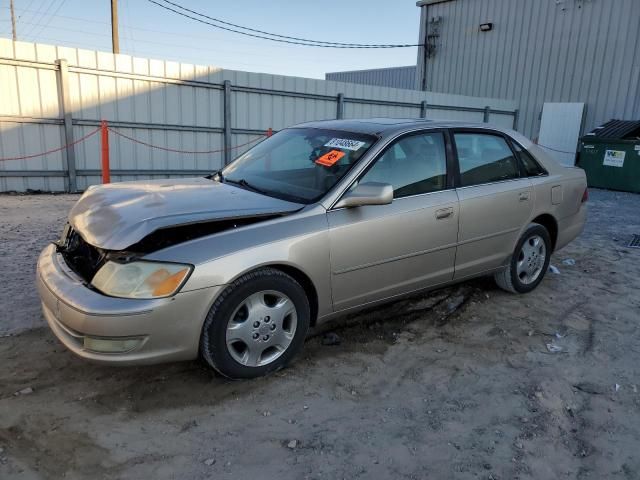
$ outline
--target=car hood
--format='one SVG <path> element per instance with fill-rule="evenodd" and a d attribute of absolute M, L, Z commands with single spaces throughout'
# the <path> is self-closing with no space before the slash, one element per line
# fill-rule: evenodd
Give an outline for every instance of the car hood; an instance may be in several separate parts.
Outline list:
<path fill-rule="evenodd" d="M 69 213 L 69 223 L 88 243 L 99 248 L 110 250 L 122 250 L 136 243 L 154 231 L 168 227 L 227 219 L 288 213 L 301 209 L 303 205 L 274 198 L 204 178 L 157 180 L 126 182 L 90 187 L 82 196 Z"/>

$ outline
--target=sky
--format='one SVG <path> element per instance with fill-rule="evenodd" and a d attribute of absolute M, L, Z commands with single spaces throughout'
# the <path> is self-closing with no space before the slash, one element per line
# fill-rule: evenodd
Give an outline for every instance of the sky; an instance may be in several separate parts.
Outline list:
<path fill-rule="evenodd" d="M 326 72 L 411 65 L 416 63 L 417 47 L 394 49 L 334 49 L 289 45 L 251 38 L 213 28 L 176 15 L 145 0 L 119 0 L 120 49 L 123 54 L 216 66 L 229 69 L 317 78 L 323 78 Z M 234 23 L 279 34 L 336 42 L 355 43 L 418 43 L 419 9 L 413 0 L 230 0 L 173 0 L 186 7 Z M 111 51 L 110 0 L 15 0 L 18 40 Z M 9 0 L 0 0 L 0 36 L 11 38 Z"/>

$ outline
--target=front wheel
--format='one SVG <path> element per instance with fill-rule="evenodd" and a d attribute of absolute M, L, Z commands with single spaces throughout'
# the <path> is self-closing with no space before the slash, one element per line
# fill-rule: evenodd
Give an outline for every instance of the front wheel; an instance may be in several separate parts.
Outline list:
<path fill-rule="evenodd" d="M 200 345 L 201 356 L 207 364 L 228 378 L 253 378 L 267 374 L 284 367 L 302 347 L 310 322 L 310 312 L 309 303 L 304 289 L 291 277 L 280 270 L 265 268 L 244 275 L 228 286 L 214 303 L 204 323 Z"/>
<path fill-rule="evenodd" d="M 547 229 L 539 224 L 531 223 L 527 228 L 518 243 L 507 267 L 494 275 L 495 281 L 500 288 L 513 293 L 527 293 L 535 289 L 542 280 L 548 268 L 551 254 L 551 240 Z"/>

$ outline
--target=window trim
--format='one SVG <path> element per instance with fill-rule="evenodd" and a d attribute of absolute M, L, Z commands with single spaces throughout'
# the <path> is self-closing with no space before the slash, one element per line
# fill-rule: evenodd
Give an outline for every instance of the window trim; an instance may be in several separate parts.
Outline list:
<path fill-rule="evenodd" d="M 396 198 L 394 197 L 393 201 L 441 192 L 455 189 L 453 171 L 454 164 L 453 153 L 450 147 L 450 142 L 448 129 L 444 128 L 425 128 L 427 129 L 414 130 L 403 133 L 393 138 L 371 159 L 367 165 L 358 175 L 355 179 L 351 181 L 347 187 L 328 210 L 335 210 L 334 205 L 352 188 L 355 183 L 360 181 L 385 153 L 397 143 L 407 137 L 437 133 L 441 133 L 443 137 L 443 141 L 445 148 L 445 165 L 446 171 L 445 188 L 429 192 L 425 192 Z"/>
<path fill-rule="evenodd" d="M 513 147 L 510 142 L 511 138 L 503 132 L 489 128 L 475 127 L 464 127 L 460 128 L 450 128 L 450 138 L 453 151 L 455 155 L 455 164 L 456 188 L 470 188 L 484 185 L 488 185 L 520 180 L 528 178 L 524 166 L 518 157 Z M 511 152 L 516 163 L 517 167 L 518 177 L 475 184 L 471 185 L 462 185 L 459 159 L 455 137 L 455 133 L 464 133 L 481 134 L 495 136 L 502 138 Z"/>

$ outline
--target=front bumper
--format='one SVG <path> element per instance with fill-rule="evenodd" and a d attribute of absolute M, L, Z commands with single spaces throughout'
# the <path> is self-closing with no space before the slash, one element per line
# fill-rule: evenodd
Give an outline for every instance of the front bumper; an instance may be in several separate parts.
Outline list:
<path fill-rule="evenodd" d="M 66 264 L 61 254 L 57 253 L 54 245 L 48 245 L 40 255 L 37 267 L 37 285 L 42 302 L 43 313 L 52 331 L 67 348 L 79 356 L 99 362 L 124 365 L 135 364 L 146 364 L 193 359 L 197 357 L 202 325 L 210 307 L 223 286 L 216 286 L 178 294 L 173 297 L 147 300 L 114 298 L 99 293 L 89 288 Z M 95 344 L 100 344 L 104 340 L 121 340 L 134 339 L 139 340 L 132 350 L 122 353 L 108 353 L 93 351 L 85 348 L 85 337 L 98 340 Z"/>

